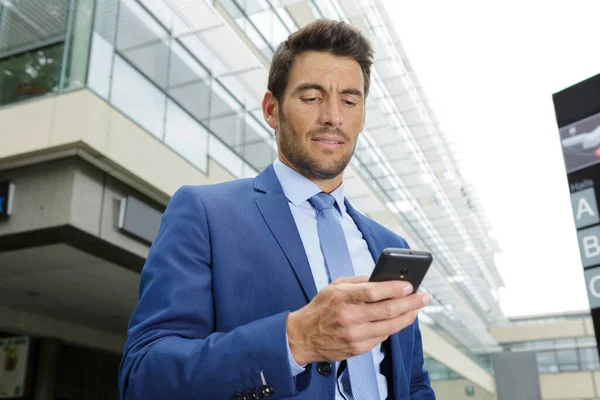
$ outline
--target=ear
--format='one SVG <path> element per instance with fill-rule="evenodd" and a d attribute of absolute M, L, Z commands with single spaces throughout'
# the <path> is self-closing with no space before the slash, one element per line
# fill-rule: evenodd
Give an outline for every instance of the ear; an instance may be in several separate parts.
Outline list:
<path fill-rule="evenodd" d="M 363 131 L 366 125 L 366 98 L 364 101 L 363 108 L 362 125 L 360 131 L 361 132 Z"/>
<path fill-rule="evenodd" d="M 263 116 L 268 125 L 276 131 L 278 130 L 279 123 L 278 116 L 278 111 L 279 103 L 271 92 L 267 91 L 264 96 L 262 103 Z"/>

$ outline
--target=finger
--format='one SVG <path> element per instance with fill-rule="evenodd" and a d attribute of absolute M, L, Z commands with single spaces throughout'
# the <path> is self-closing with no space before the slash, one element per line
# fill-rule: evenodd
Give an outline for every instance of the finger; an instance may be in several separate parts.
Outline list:
<path fill-rule="evenodd" d="M 376 321 L 361 325 L 361 336 L 366 337 L 372 337 L 389 336 L 399 332 L 414 323 L 418 314 L 418 310 L 412 310 L 391 319 Z"/>
<path fill-rule="evenodd" d="M 369 278 L 370 277 L 364 276 L 354 276 L 350 277 L 344 277 L 338 278 L 330 284 L 334 285 L 342 283 L 363 283 L 368 282 Z"/>
<path fill-rule="evenodd" d="M 411 311 L 419 310 L 429 304 L 430 298 L 428 294 L 424 292 L 423 292 L 397 299 L 389 299 L 374 303 L 368 303 L 357 307 L 357 311 L 363 321 L 376 321 L 392 319 Z"/>
<path fill-rule="evenodd" d="M 390 336 L 384 335 L 386 336 L 379 336 L 367 339 L 361 342 L 358 342 L 349 347 L 349 351 L 347 356 L 350 357 L 357 356 L 372 350 L 375 346 L 381 343 L 386 340 Z"/>
<path fill-rule="evenodd" d="M 403 297 L 411 294 L 413 289 L 410 283 L 403 281 L 387 281 L 383 282 L 366 282 L 348 286 L 344 288 L 350 301 L 356 303 L 365 303 L 378 302 L 386 299 Z"/>

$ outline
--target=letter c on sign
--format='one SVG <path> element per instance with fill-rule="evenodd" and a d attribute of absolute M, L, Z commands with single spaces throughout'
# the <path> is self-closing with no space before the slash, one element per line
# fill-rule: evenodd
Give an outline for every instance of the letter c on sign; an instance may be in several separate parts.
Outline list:
<path fill-rule="evenodd" d="M 595 285 L 598 280 L 600 280 L 600 275 L 596 275 L 590 280 L 589 284 L 589 288 L 590 292 L 594 297 L 599 298 L 600 298 L 600 293 L 597 289 L 596 291 Z"/>

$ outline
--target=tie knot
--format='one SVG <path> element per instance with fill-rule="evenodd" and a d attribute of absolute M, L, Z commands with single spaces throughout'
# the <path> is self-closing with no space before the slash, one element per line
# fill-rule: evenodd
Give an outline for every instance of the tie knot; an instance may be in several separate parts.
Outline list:
<path fill-rule="evenodd" d="M 335 198 L 332 195 L 321 192 L 311 197 L 310 201 L 315 207 L 319 212 L 325 209 L 332 208 L 335 202 Z"/>

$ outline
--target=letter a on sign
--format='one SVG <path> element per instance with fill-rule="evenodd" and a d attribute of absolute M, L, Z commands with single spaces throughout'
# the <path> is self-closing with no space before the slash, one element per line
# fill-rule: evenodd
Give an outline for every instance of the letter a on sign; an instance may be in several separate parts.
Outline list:
<path fill-rule="evenodd" d="M 594 188 L 590 188 L 577 192 L 571 194 L 572 211 L 575 222 L 576 228 L 579 229 L 590 226 L 595 225 L 600 223 L 600 217 L 598 211 L 598 206 Z"/>
<path fill-rule="evenodd" d="M 591 217 L 595 217 L 597 215 L 596 214 L 593 209 L 588 202 L 585 197 L 583 197 L 579 199 L 579 203 L 577 209 L 576 220 L 580 220 L 584 214 Z"/>

